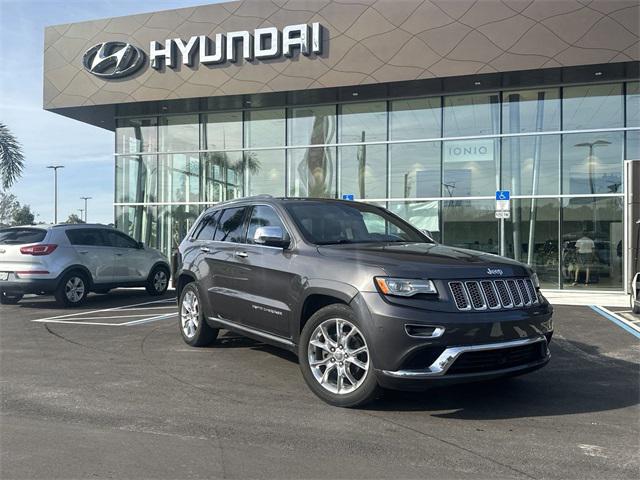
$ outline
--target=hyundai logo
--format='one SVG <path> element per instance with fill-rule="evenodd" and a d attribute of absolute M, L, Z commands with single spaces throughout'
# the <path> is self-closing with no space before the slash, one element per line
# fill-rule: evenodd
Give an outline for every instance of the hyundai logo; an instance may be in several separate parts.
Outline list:
<path fill-rule="evenodd" d="M 498 275 L 502 276 L 504 272 L 503 271 L 502 269 L 494 269 L 488 268 L 487 270 L 487 274 L 490 275 Z"/>
<path fill-rule="evenodd" d="M 122 42 L 104 42 L 96 45 L 87 50 L 83 58 L 83 64 L 86 70 L 95 75 L 104 78 L 111 79 L 123 77 L 131 74 L 140 68 L 144 62 L 145 55 L 143 51 L 136 47 L 128 43 Z"/>

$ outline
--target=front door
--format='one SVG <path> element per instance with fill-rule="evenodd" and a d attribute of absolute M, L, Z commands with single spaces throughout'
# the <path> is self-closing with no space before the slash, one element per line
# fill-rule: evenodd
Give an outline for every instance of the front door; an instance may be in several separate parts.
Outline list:
<path fill-rule="evenodd" d="M 116 230 L 104 230 L 107 241 L 111 248 L 113 253 L 113 262 L 114 282 L 121 284 L 139 284 L 147 279 L 152 266 L 149 262 L 148 257 L 145 252 L 134 239 Z"/>

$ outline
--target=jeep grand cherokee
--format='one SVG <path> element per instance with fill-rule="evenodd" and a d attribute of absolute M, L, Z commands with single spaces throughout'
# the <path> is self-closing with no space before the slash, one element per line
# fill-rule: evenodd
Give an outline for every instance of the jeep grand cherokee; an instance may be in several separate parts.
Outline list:
<path fill-rule="evenodd" d="M 416 389 L 437 382 L 472 381 L 526 373 L 544 366 L 550 358 L 548 347 L 552 334 L 552 307 L 540 293 L 537 277 L 528 266 L 502 257 L 440 245 L 398 217 L 383 208 L 352 201 L 255 197 L 220 204 L 203 212 L 179 247 L 176 260 L 176 274 L 179 303 L 179 328 L 185 342 L 193 346 L 211 345 L 222 328 L 296 352 L 304 379 L 314 393 L 329 404 L 348 407 L 361 405 L 375 398 L 381 388 Z"/>

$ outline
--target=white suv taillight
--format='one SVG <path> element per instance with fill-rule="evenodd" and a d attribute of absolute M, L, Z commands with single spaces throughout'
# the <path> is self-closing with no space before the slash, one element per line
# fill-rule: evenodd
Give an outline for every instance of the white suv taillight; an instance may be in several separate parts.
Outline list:
<path fill-rule="evenodd" d="M 30 245 L 22 247 L 20 249 L 21 254 L 25 255 L 40 256 L 45 256 L 50 254 L 57 248 L 57 244 L 37 244 L 35 245 Z"/>

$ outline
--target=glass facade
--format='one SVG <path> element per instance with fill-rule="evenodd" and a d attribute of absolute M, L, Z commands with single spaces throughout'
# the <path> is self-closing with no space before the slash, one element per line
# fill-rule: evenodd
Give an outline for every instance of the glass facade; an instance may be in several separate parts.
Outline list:
<path fill-rule="evenodd" d="M 608 83 L 389 100 L 129 118 L 118 118 L 116 134 L 116 227 L 168 254 L 175 248 L 202 209 L 215 203 L 248 195 L 259 195 L 339 198 L 345 194 L 386 207 L 446 244 L 505 255 L 533 265 L 546 288 L 622 289 L 623 188 L 621 167 L 625 158 L 640 158 L 640 82 Z M 494 217 L 494 193 L 498 188 L 512 191 L 512 218 L 502 223 Z"/>

